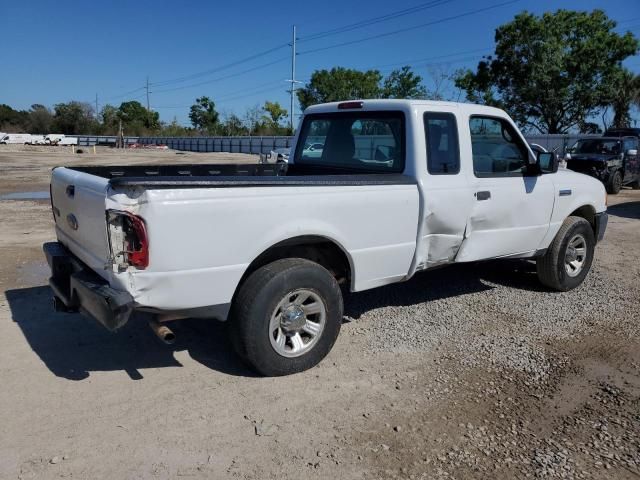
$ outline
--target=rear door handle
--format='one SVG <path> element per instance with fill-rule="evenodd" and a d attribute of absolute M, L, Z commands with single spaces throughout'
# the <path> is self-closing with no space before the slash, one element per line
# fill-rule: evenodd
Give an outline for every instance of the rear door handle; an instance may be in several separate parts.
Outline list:
<path fill-rule="evenodd" d="M 475 193 L 475 195 L 478 201 L 480 201 L 487 200 L 491 198 L 491 192 L 489 191 L 480 191 Z"/>

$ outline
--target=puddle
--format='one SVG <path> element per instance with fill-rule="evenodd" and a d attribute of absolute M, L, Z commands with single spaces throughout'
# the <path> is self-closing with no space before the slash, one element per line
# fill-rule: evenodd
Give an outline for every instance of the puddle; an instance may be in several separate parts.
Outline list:
<path fill-rule="evenodd" d="M 49 200 L 49 190 L 44 191 L 18 192 L 4 194 L 0 195 L 0 200 Z"/>

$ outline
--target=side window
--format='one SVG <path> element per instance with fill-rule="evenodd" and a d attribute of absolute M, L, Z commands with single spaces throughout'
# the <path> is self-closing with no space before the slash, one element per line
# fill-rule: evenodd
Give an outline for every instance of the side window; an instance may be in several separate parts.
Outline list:
<path fill-rule="evenodd" d="M 460 170 L 460 161 L 457 126 L 456 120 L 454 115 L 450 113 L 428 112 L 424 114 L 424 122 L 427 153 L 427 168 L 429 173 L 433 175 L 444 174 L 457 174 Z"/>
<path fill-rule="evenodd" d="M 637 149 L 637 140 L 633 139 L 625 139 L 624 142 L 623 147 L 623 151 L 625 152 L 631 149 Z"/>
<path fill-rule="evenodd" d="M 518 176 L 524 174 L 528 161 L 528 151 L 513 127 L 505 120 L 491 117 L 473 116 L 470 120 L 470 126 L 474 171 L 477 177 Z"/>

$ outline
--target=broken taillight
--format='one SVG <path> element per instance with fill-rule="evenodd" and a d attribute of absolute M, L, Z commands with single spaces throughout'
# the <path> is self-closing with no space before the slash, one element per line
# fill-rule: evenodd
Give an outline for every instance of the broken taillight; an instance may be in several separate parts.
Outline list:
<path fill-rule="evenodd" d="M 107 216 L 108 222 L 110 247 L 113 260 L 115 264 L 119 268 L 125 268 L 131 266 L 141 269 L 147 268 L 149 261 L 149 242 L 146 227 L 144 220 L 140 217 L 131 213 L 122 211 L 109 211 Z"/>
<path fill-rule="evenodd" d="M 140 217 L 133 215 L 127 215 L 127 219 L 130 226 L 129 232 L 125 227 L 125 235 L 127 259 L 130 265 L 143 269 L 147 267 L 149 263 L 148 238 L 144 221 Z"/>

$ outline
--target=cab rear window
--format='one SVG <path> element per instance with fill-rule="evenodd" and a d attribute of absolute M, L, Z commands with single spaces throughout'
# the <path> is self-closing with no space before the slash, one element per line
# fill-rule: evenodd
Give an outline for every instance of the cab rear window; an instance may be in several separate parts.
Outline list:
<path fill-rule="evenodd" d="M 305 116 L 298 141 L 294 159 L 295 164 L 380 173 L 396 173 L 404 171 L 405 153 L 405 120 L 402 112 L 367 112 L 359 111 L 309 115 Z"/>

